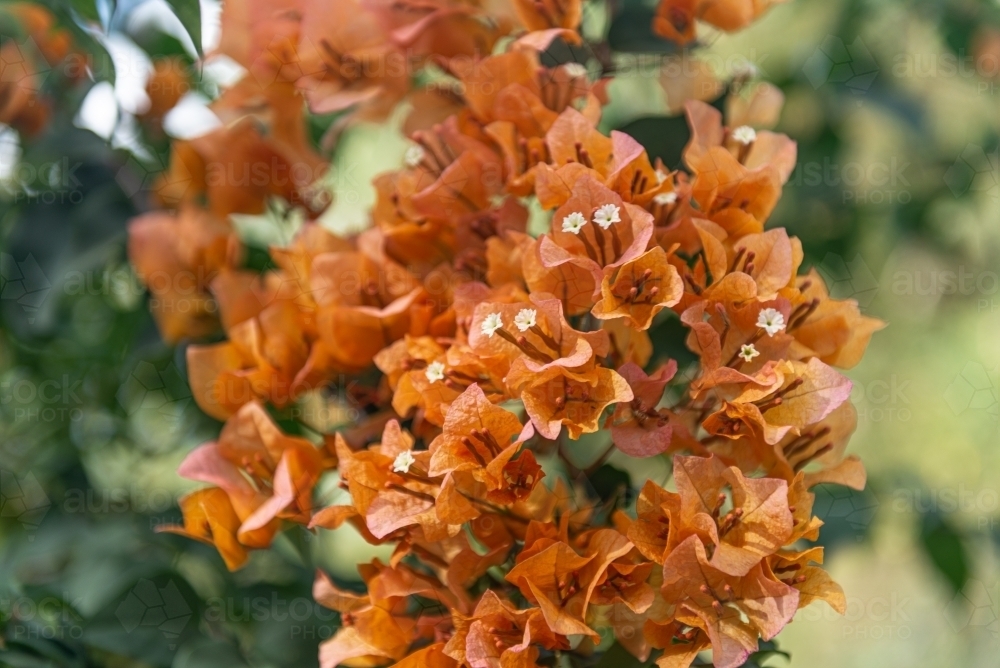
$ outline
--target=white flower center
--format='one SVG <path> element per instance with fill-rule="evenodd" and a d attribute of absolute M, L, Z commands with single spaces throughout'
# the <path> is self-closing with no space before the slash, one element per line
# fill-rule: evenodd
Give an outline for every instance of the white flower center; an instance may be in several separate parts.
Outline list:
<path fill-rule="evenodd" d="M 732 132 L 732 138 L 737 142 L 746 145 L 748 145 L 756 140 L 757 136 L 756 131 L 750 126 L 745 125 L 737 128 Z"/>
<path fill-rule="evenodd" d="M 760 354 L 756 349 L 753 344 L 744 344 L 741 348 L 740 356 L 747 362 L 751 362 L 754 358 Z"/>
<path fill-rule="evenodd" d="M 484 319 L 481 325 L 481 332 L 488 337 L 492 337 L 497 330 L 503 327 L 502 317 L 500 313 L 491 313 Z"/>
<path fill-rule="evenodd" d="M 398 473 L 400 472 L 404 473 L 408 472 L 411 466 L 416 462 L 411 450 L 404 450 L 398 454 L 393 463 L 393 471 Z"/>
<path fill-rule="evenodd" d="M 653 198 L 655 203 L 659 205 L 673 205 L 677 200 L 677 196 L 676 192 L 671 192 L 667 193 L 661 193 L 657 195 Z"/>
<path fill-rule="evenodd" d="M 424 151 L 422 147 L 415 145 L 408 147 L 404 154 L 404 162 L 408 167 L 413 168 L 418 166 L 424 158 Z"/>
<path fill-rule="evenodd" d="M 537 314 L 535 309 L 521 309 L 513 321 L 519 331 L 524 332 L 536 325 L 536 320 Z"/>
<path fill-rule="evenodd" d="M 603 229 L 608 229 L 611 225 L 620 221 L 620 208 L 613 204 L 607 204 L 598 208 L 594 215 L 594 222 Z"/>
<path fill-rule="evenodd" d="M 755 78 L 759 76 L 760 71 L 757 65 L 745 58 L 742 58 L 736 62 L 732 68 L 732 75 L 735 77 L 740 77 Z"/>
<path fill-rule="evenodd" d="M 785 322 L 782 313 L 773 308 L 765 308 L 760 311 L 756 325 L 766 331 L 769 336 L 772 336 L 781 330 L 785 328 Z"/>
<path fill-rule="evenodd" d="M 562 231 L 574 234 L 579 234 L 582 228 L 588 221 L 582 213 L 578 212 L 574 212 L 564 217 L 562 224 Z"/>
<path fill-rule="evenodd" d="M 436 361 L 429 364 L 425 372 L 427 379 L 432 383 L 443 380 L 444 376 L 445 366 L 441 361 Z"/>

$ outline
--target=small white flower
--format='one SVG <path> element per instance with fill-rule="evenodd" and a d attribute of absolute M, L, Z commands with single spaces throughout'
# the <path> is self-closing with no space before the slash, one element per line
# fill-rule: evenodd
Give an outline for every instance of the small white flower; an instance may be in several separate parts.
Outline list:
<path fill-rule="evenodd" d="M 620 208 L 613 204 L 605 204 L 596 210 L 593 221 L 603 229 L 608 229 L 614 223 L 620 222 Z"/>
<path fill-rule="evenodd" d="M 484 319 L 481 325 L 481 332 L 488 337 L 492 337 L 497 330 L 503 327 L 502 317 L 500 313 L 491 313 Z"/>
<path fill-rule="evenodd" d="M 732 132 L 732 138 L 737 142 L 746 145 L 748 145 L 756 140 L 757 136 L 755 130 L 749 126 L 745 125 L 737 128 Z"/>
<path fill-rule="evenodd" d="M 766 331 L 769 336 L 772 336 L 779 331 L 785 329 L 785 321 L 781 312 L 773 308 L 765 308 L 760 311 L 756 325 Z"/>
<path fill-rule="evenodd" d="M 434 362 L 430 363 L 426 369 L 425 374 L 429 382 L 433 383 L 444 379 L 445 364 L 439 361 Z"/>
<path fill-rule="evenodd" d="M 677 200 L 677 196 L 676 192 L 670 192 L 668 193 L 661 193 L 657 195 L 653 198 L 656 204 L 665 206 L 668 205 L 673 205 Z"/>
<path fill-rule="evenodd" d="M 418 166 L 424 158 L 424 152 L 423 148 L 417 145 L 408 147 L 404 154 L 404 162 L 407 166 L 412 168 Z"/>
<path fill-rule="evenodd" d="M 574 212 L 564 217 L 562 224 L 562 231 L 574 234 L 579 234 L 582 228 L 588 221 L 582 213 L 578 212 Z"/>
<path fill-rule="evenodd" d="M 742 76 L 748 78 L 755 78 L 759 76 L 760 70 L 758 66 L 746 58 L 742 58 L 736 62 L 732 68 L 732 74 L 734 77 L 738 77 Z"/>
<path fill-rule="evenodd" d="M 580 63 L 572 62 L 564 65 L 564 69 L 568 75 L 574 78 L 583 77 L 587 75 L 588 71 L 586 67 Z"/>
<path fill-rule="evenodd" d="M 739 355 L 745 362 L 751 362 L 754 358 L 760 354 L 752 343 L 742 345 Z"/>
<path fill-rule="evenodd" d="M 393 463 L 393 471 L 399 473 L 407 473 L 412 465 L 416 462 L 411 450 L 404 450 L 398 454 Z"/>
<path fill-rule="evenodd" d="M 537 313 L 535 309 L 521 309 L 513 321 L 519 331 L 523 332 L 535 326 Z"/>

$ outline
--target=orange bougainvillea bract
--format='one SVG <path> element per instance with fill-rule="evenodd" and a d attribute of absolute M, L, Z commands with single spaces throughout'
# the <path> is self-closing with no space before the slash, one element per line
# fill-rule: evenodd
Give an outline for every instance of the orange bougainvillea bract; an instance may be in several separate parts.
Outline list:
<path fill-rule="evenodd" d="M 817 272 L 804 272 L 802 243 L 768 221 L 795 163 L 796 144 L 765 126 L 776 118 L 782 95 L 772 85 L 732 86 L 718 104 L 687 100 L 688 139 L 676 169 L 648 153 L 634 137 L 602 126 L 602 109 L 613 100 L 614 59 L 580 27 L 586 13 L 579 0 L 402 0 L 242 0 L 224 4 L 220 50 L 246 71 L 210 105 L 222 124 L 202 137 L 174 142 L 170 167 L 153 187 L 158 208 L 131 223 L 129 251 L 165 340 L 186 343 L 187 377 L 198 406 L 224 424 L 217 439 L 190 452 L 179 472 L 201 486 L 181 501 L 184 523 L 164 529 L 214 545 L 229 569 L 239 569 L 284 531 L 356 531 L 371 544 L 391 546 L 391 557 L 357 565 L 364 594 L 317 572 L 314 596 L 340 615 L 341 626 L 318 650 L 322 668 L 376 666 L 474 668 L 591 665 L 614 644 L 642 661 L 678 668 L 709 659 L 719 668 L 737 667 L 793 619 L 796 610 L 819 599 L 843 612 L 846 596 L 824 571 L 812 488 L 821 483 L 863 488 L 866 476 L 858 457 L 844 453 L 857 421 L 843 369 L 856 365 L 880 322 L 862 314 L 854 301 L 832 299 Z M 375 200 L 366 230 L 340 235 L 323 223 L 329 158 L 352 126 L 398 119 L 410 143 L 401 164 L 394 160 L 372 184 Z M 770 3 L 662 0 L 652 30 L 690 49 L 697 20 L 734 31 L 757 17 Z M 276 213 L 303 219 L 293 237 L 272 245 L 263 271 L 233 220 Z M 597 480 L 603 468 L 632 470 L 631 483 L 610 491 Z M 274 168 L 264 183 L 233 178 L 261 164 Z M 662 480 L 637 476 L 654 459 Z M 313 420 L 317 405 L 340 420 Z"/>

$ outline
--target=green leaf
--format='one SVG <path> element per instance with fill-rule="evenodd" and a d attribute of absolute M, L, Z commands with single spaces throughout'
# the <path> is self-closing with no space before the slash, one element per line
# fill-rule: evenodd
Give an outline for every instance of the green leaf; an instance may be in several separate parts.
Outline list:
<path fill-rule="evenodd" d="M 53 668 L 58 665 L 43 657 L 38 656 L 31 653 L 19 651 L 15 649 L 7 648 L 0 659 L 0 664 L 6 668 Z"/>
<path fill-rule="evenodd" d="M 590 476 L 589 483 L 598 497 L 603 501 L 607 501 L 617 494 L 628 491 L 631 485 L 631 478 L 628 473 L 608 464 L 604 464 Z"/>
<path fill-rule="evenodd" d="M 180 648 L 172 664 L 172 668 L 211 668 L 215 666 L 227 666 L 233 668 L 244 668 L 247 664 L 236 646 L 223 640 L 212 640 L 205 638 L 197 638 Z"/>
<path fill-rule="evenodd" d="M 962 590 L 968 578 L 970 568 L 964 542 L 958 531 L 940 515 L 928 513 L 922 517 L 920 537 L 924 550 L 937 570 L 945 577 L 957 594 Z"/>
<path fill-rule="evenodd" d="M 690 137 L 690 132 L 684 115 L 672 117 L 658 116 L 637 119 L 618 129 L 633 137 L 647 149 L 651 159 L 661 158 L 666 166 L 672 169 L 680 167 L 682 163 L 682 152 Z"/>
<path fill-rule="evenodd" d="M 21 626 L 19 630 L 20 639 L 8 640 L 7 649 L 0 659 L 0 665 L 8 665 L 18 668 L 28 668 L 36 666 L 67 668 L 82 668 L 85 664 L 84 658 L 76 653 L 75 649 L 54 639 L 48 639 L 36 636 L 46 632 L 55 635 L 69 634 L 69 629 L 46 626 L 39 628 Z M 23 636 L 38 634 L 33 638 Z"/>
<path fill-rule="evenodd" d="M 100 13 L 97 4 L 94 0 L 67 0 L 66 4 L 71 11 L 87 21 L 94 22 L 100 21 Z"/>
<path fill-rule="evenodd" d="M 679 52 L 678 44 L 663 38 L 653 32 L 652 26 L 655 15 L 655 8 L 634 3 L 626 6 L 613 20 L 610 26 L 608 37 L 608 41 L 614 51 L 622 53 L 641 53 L 670 54 Z"/>
<path fill-rule="evenodd" d="M 595 668 L 640 668 L 646 664 L 632 655 L 619 643 L 615 642 L 602 657 Z"/>
<path fill-rule="evenodd" d="M 202 56 L 202 41 L 200 5 L 199 0 L 167 0 L 167 1 L 191 38 L 198 54 Z"/>
<path fill-rule="evenodd" d="M 776 642 L 772 641 L 760 641 L 758 645 L 758 651 L 754 652 L 743 665 L 742 668 L 767 668 L 771 666 L 786 665 L 790 662 L 792 656 L 788 653 L 779 649 Z M 781 657 L 785 660 L 780 663 L 765 663 L 770 659 L 775 657 Z"/>

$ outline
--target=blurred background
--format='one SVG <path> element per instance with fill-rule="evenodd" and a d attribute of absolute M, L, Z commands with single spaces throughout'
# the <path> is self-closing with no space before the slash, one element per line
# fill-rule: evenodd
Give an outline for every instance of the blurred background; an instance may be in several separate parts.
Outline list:
<path fill-rule="evenodd" d="M 126 221 L 149 208 L 149 183 L 167 167 L 168 139 L 194 137 L 219 123 L 204 104 L 237 73 L 232 63 L 211 57 L 196 75 L 175 82 L 179 104 L 164 116 L 146 85 L 158 67 L 188 68 L 217 42 L 219 6 L 210 0 L 69 2 L 73 15 L 60 27 L 86 55 L 91 74 L 63 65 L 33 72 L 34 100 L 17 129 L 0 124 L 0 630 L 0 664 L 14 666 L 314 666 L 317 645 L 337 629 L 337 615 L 314 604 L 310 592 L 316 566 L 348 582 L 368 549 L 352 531 L 288 532 L 236 574 L 226 572 L 214 549 L 152 530 L 180 518 L 175 499 L 191 487 L 174 472 L 187 451 L 218 434 L 219 424 L 198 411 L 184 380 L 184 344 L 171 349 L 161 341 L 125 252 Z M 849 371 L 860 424 L 849 449 L 862 456 L 870 475 L 864 493 L 820 488 L 816 512 L 823 518 L 828 570 L 847 592 L 848 609 L 842 618 L 820 603 L 799 612 L 777 641 L 796 667 L 997 666 L 1000 653 L 1000 62 L 1000 2 L 985 0 L 792 0 L 737 35 L 707 33 L 696 58 L 725 79 L 749 67 L 784 91 L 787 101 L 777 128 L 799 142 L 799 161 L 769 226 L 783 226 L 803 240 L 807 265 L 816 267 L 836 297 L 857 299 L 865 313 L 887 320 L 860 365 Z M 628 53 L 661 49 L 648 33 L 649 3 L 625 0 L 608 33 L 622 64 L 602 126 L 631 133 L 673 167 L 687 136 L 653 65 Z M 336 146 L 328 185 L 335 197 L 322 222 L 339 232 L 364 228 L 373 174 L 399 166 L 406 147 L 399 115 L 386 125 L 351 125 Z M 23 59 L 44 62 L 59 45 L 29 32 L 0 5 L 0 88 L 27 76 Z M 288 215 L 273 211 L 237 222 L 246 241 L 261 248 L 287 232 Z M 314 119 L 317 140 L 331 119 Z M 789 665 L 780 655 L 766 665 Z"/>

